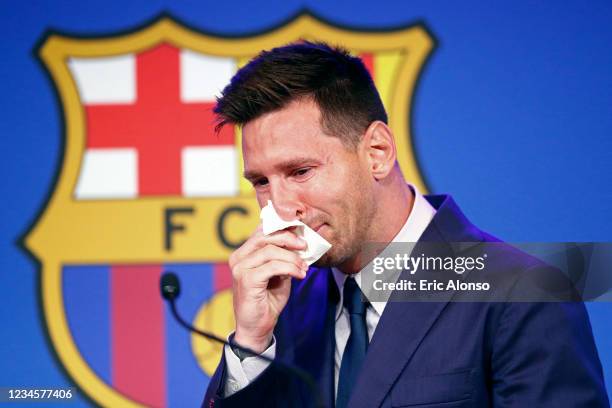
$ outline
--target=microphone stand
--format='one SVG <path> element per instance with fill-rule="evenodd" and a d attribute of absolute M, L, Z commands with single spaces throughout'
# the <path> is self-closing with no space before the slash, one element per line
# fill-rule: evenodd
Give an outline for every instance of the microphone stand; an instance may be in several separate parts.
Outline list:
<path fill-rule="evenodd" d="M 313 379 L 311 375 L 299 367 L 278 361 L 262 355 L 246 347 L 241 346 L 233 341 L 229 342 L 211 333 L 196 328 L 183 319 L 178 312 L 176 305 L 176 298 L 180 292 L 179 290 L 178 277 L 171 273 L 166 273 L 161 278 L 160 283 L 163 298 L 168 301 L 170 307 L 171 313 L 177 322 L 184 328 L 208 339 L 238 349 L 242 352 L 250 356 L 259 358 L 274 365 L 281 370 L 288 374 L 294 374 L 304 382 L 316 398 L 316 408 L 325 408 L 321 393 L 316 383 Z M 172 284 L 177 286 L 174 288 L 169 288 L 168 283 L 168 278 L 171 274 L 173 280 Z"/>

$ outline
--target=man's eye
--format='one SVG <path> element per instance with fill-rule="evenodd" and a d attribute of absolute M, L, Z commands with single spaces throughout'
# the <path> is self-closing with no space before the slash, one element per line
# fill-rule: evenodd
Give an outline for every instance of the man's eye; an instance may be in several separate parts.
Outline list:
<path fill-rule="evenodd" d="M 266 178 L 262 178 L 260 179 L 259 179 L 252 181 L 252 185 L 255 187 L 263 186 L 267 185 L 268 181 Z"/>
<path fill-rule="evenodd" d="M 309 173 L 311 169 L 312 168 L 302 168 L 295 171 L 293 172 L 294 176 L 303 176 Z"/>

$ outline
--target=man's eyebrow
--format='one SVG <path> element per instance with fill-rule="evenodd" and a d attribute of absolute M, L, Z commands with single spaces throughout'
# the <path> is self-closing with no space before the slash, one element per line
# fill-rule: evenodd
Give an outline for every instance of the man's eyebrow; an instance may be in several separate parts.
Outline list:
<path fill-rule="evenodd" d="M 259 172 L 251 171 L 244 171 L 243 176 L 245 179 L 250 180 L 254 180 L 261 177 L 261 175 Z"/>
<path fill-rule="evenodd" d="M 319 163 L 319 161 L 311 158 L 305 157 L 299 157 L 280 162 L 273 167 L 278 171 L 283 171 L 292 170 L 299 167 L 303 166 L 307 164 L 314 164 Z M 243 174 L 244 178 L 248 180 L 254 180 L 263 176 L 260 172 L 256 171 L 245 170 Z"/>

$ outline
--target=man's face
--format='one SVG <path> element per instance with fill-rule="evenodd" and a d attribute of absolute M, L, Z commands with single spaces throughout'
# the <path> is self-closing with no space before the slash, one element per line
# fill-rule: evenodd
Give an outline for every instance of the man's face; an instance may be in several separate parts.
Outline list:
<path fill-rule="evenodd" d="M 265 206 L 271 199 L 279 215 L 286 220 L 299 219 L 317 232 L 332 244 L 332 248 L 317 262 L 318 266 L 339 265 L 358 254 L 361 244 L 367 239 L 370 220 L 375 210 L 372 188 L 373 179 L 368 169 L 368 162 L 359 145 L 355 152 L 346 147 L 340 139 L 324 133 L 320 125 L 320 111 L 317 105 L 309 100 L 300 100 L 292 103 L 283 109 L 269 113 L 247 123 L 243 129 L 243 153 L 245 168 L 245 175 L 254 186 L 260 207 Z"/>

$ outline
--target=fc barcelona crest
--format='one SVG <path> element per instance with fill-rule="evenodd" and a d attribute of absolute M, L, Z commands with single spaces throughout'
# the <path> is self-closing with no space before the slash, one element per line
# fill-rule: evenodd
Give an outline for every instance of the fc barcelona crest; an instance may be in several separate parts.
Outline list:
<path fill-rule="evenodd" d="M 50 339 L 62 364 L 80 389 L 101 406 L 199 406 L 207 383 L 219 360 L 222 347 L 186 333 L 171 318 L 159 294 L 159 278 L 164 271 L 173 271 L 182 279 L 184 291 L 177 305 L 193 324 L 224 337 L 233 329 L 230 272 L 225 260 L 249 236 L 259 223 L 259 209 L 251 186 L 242 178 L 241 129 L 228 127 L 215 135 L 212 111 L 216 97 L 239 67 L 262 50 L 305 39 L 342 45 L 363 59 L 376 83 L 397 139 L 398 159 L 406 177 L 422 191 L 426 190 L 413 153 L 409 122 L 412 93 L 434 41 L 421 24 L 386 32 L 362 32 L 335 27 L 305 14 L 283 26 L 259 35 L 237 38 L 217 37 L 193 30 L 166 16 L 133 33 L 92 38 L 49 35 L 38 52 L 54 83 L 62 107 L 64 128 L 64 155 L 49 202 L 25 240 L 27 247 L 40 262 L 42 303 Z"/>

